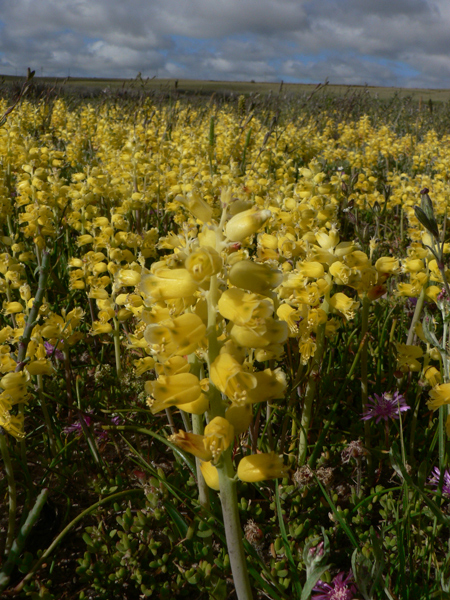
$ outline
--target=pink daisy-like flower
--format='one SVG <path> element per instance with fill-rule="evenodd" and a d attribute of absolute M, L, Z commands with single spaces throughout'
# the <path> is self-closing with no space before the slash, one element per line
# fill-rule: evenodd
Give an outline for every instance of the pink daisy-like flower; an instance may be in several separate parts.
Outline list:
<path fill-rule="evenodd" d="M 375 419 L 375 423 L 379 423 L 383 418 L 386 422 L 390 419 L 398 419 L 400 413 L 409 410 L 410 406 L 407 405 L 404 397 L 398 392 L 394 392 L 394 394 L 388 393 L 384 393 L 380 396 L 374 393 L 374 397 L 369 397 L 365 411 L 361 419 L 364 420 Z"/>
<path fill-rule="evenodd" d="M 310 600 L 353 600 L 357 591 L 356 587 L 353 583 L 353 574 L 351 570 L 346 577 L 344 572 L 339 573 L 333 580 L 331 584 L 326 583 L 320 580 L 313 589 L 313 592 L 317 592 L 319 593 L 312 596 Z"/>
<path fill-rule="evenodd" d="M 450 473 L 447 468 L 444 472 L 443 476 L 442 495 L 445 497 L 450 498 Z M 434 486 L 436 491 L 438 490 L 441 476 L 440 468 L 436 467 L 432 470 L 432 474 L 428 481 L 428 484 Z"/>

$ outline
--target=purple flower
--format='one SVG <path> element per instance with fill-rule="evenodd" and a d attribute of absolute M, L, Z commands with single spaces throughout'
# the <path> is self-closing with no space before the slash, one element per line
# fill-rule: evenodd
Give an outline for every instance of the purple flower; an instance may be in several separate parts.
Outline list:
<path fill-rule="evenodd" d="M 398 392 L 394 392 L 394 394 L 388 393 L 384 393 L 380 396 L 374 393 L 374 397 L 369 397 L 368 403 L 361 419 L 364 420 L 375 418 L 375 422 L 378 423 L 383 419 L 387 422 L 389 418 L 392 419 L 398 419 L 400 413 L 409 410 L 410 408 L 406 403 L 405 398 Z"/>
<path fill-rule="evenodd" d="M 48 342 L 44 342 L 44 345 L 46 350 L 47 356 L 54 356 L 59 360 L 64 360 L 64 356 L 62 352 L 61 351 L 57 349 L 55 351 L 55 346 L 54 346 Z"/>
<path fill-rule="evenodd" d="M 353 583 L 353 574 L 351 570 L 346 577 L 344 572 L 339 573 L 333 580 L 331 584 L 326 583 L 320 580 L 313 589 L 313 592 L 320 592 L 312 596 L 312 600 L 353 600 L 357 591 L 356 587 Z"/>
<path fill-rule="evenodd" d="M 447 468 L 444 472 L 443 476 L 442 495 L 445 497 L 450 498 L 450 473 Z M 435 486 L 435 490 L 438 491 L 441 475 L 440 468 L 435 467 L 432 472 L 432 476 L 428 479 L 428 484 Z"/>

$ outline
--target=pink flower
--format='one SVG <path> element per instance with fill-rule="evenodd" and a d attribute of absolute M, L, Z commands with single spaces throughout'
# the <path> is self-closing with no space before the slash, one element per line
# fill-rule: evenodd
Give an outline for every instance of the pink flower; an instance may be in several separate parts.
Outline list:
<path fill-rule="evenodd" d="M 333 580 L 331 584 L 326 583 L 320 580 L 313 589 L 313 592 L 320 592 L 312 596 L 311 600 L 353 600 L 357 591 L 356 587 L 353 583 L 353 574 L 351 570 L 346 577 L 344 572 L 339 573 Z"/>

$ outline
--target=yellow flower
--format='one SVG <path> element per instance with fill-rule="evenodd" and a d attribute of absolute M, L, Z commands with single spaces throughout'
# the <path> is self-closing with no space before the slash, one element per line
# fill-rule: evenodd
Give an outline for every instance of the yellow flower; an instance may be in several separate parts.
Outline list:
<path fill-rule="evenodd" d="M 421 348 L 417 346 L 413 345 L 409 345 L 397 343 L 396 345 L 397 351 L 397 357 L 398 367 L 402 372 L 415 371 L 421 371 L 421 366 L 417 359 L 423 357 L 423 352 Z"/>
<path fill-rule="evenodd" d="M 196 350 L 206 331 L 206 327 L 200 317 L 193 313 L 185 313 L 180 316 L 160 324 L 152 324 L 147 327 L 144 334 L 146 341 L 152 346 L 157 345 L 161 346 L 166 345 L 164 355 L 186 355 L 190 354 Z"/>
<path fill-rule="evenodd" d="M 424 374 L 426 381 L 427 379 L 428 384 L 434 387 L 440 384 L 442 380 L 441 374 L 440 373 L 435 367 L 431 366 L 425 370 Z"/>
<path fill-rule="evenodd" d="M 213 462 L 207 461 L 209 462 L 200 462 L 200 468 L 203 476 L 208 487 L 216 491 L 220 490 L 218 470 L 212 463 Z"/>
<path fill-rule="evenodd" d="M 169 437 L 169 440 L 185 451 L 190 453 L 204 461 L 210 461 L 213 457 L 212 451 L 205 444 L 205 436 L 179 430 L 179 432 Z"/>
<path fill-rule="evenodd" d="M 4 307 L 4 311 L 6 315 L 12 314 L 16 314 L 22 312 L 23 312 L 24 308 L 22 304 L 20 302 L 14 301 L 15 302 L 10 302 L 5 305 Z"/>
<path fill-rule="evenodd" d="M 0 427 L 9 434 L 16 438 L 18 440 L 24 439 L 24 434 L 23 430 L 24 420 L 23 414 L 11 415 L 8 411 L 4 412 L 0 411 Z"/>
<path fill-rule="evenodd" d="M 271 401 L 279 398 L 283 398 L 287 387 L 286 377 L 284 372 L 280 368 L 273 371 L 270 368 L 263 371 L 253 373 L 253 374 L 257 381 L 256 387 L 248 391 L 247 396 L 247 403 L 258 403 L 264 401 Z"/>
<path fill-rule="evenodd" d="M 225 226 L 225 234 L 228 239 L 233 242 L 241 242 L 247 237 L 257 232 L 271 216 L 271 212 L 268 210 L 261 210 L 259 211 L 253 208 L 240 212 L 231 218 Z"/>
<path fill-rule="evenodd" d="M 220 456 L 230 445 L 233 441 L 234 437 L 234 429 L 231 423 L 226 418 L 220 417 L 215 417 L 206 426 L 204 430 L 204 442 L 205 448 L 209 450 L 212 454 L 213 462 L 217 462 Z"/>
<path fill-rule="evenodd" d="M 188 256 L 185 262 L 185 265 L 192 277 L 196 282 L 201 283 L 208 279 L 213 275 L 218 273 L 222 267 L 222 259 L 215 249 L 208 247 L 201 247 Z"/>
<path fill-rule="evenodd" d="M 226 410 L 225 415 L 226 419 L 233 425 L 235 434 L 237 436 L 243 433 L 247 430 L 251 423 L 253 415 L 252 405 L 250 404 L 239 405 L 233 404 Z"/>
<path fill-rule="evenodd" d="M 289 468 L 283 464 L 283 460 L 281 456 L 277 455 L 273 452 L 247 456 L 242 458 L 238 466 L 237 473 L 240 480 L 247 482 L 257 482 L 269 479 L 278 478 L 282 478 L 287 475 Z"/>
<path fill-rule="evenodd" d="M 263 319 L 270 316 L 273 312 L 273 305 L 270 300 L 254 293 L 248 293 L 241 289 L 237 288 L 230 288 L 224 292 L 218 302 L 218 308 L 221 315 L 234 323 L 240 325 L 244 325 L 248 323 L 253 319 Z"/>
<path fill-rule="evenodd" d="M 49 375 L 53 374 L 54 370 L 51 363 L 48 359 L 43 358 L 36 360 L 32 361 L 26 364 L 26 369 L 30 375 L 40 375 L 44 374 Z"/>
<path fill-rule="evenodd" d="M 211 380 L 216 387 L 230 399 L 233 403 L 241 403 L 246 401 L 248 392 L 257 385 L 257 380 L 254 374 L 245 372 L 243 368 L 234 357 L 227 353 L 220 353 L 211 366 L 210 373 Z"/>
<path fill-rule="evenodd" d="M 333 309 L 342 313 L 344 317 L 348 320 L 352 319 L 354 316 L 354 312 L 360 304 L 345 295 L 345 294 L 338 292 L 330 299 L 330 305 Z"/>
<path fill-rule="evenodd" d="M 156 273 L 150 273 L 142 275 L 138 288 L 145 299 L 153 300 L 164 300 L 180 298 L 185 298 L 193 295 L 197 289 L 197 283 L 192 277 L 187 269 L 177 269 L 159 268 Z"/>
<path fill-rule="evenodd" d="M 199 193 L 195 190 L 187 194 L 187 198 L 179 195 L 175 197 L 175 201 L 179 202 L 183 205 L 190 211 L 192 215 L 203 223 L 211 221 L 213 214 L 213 210 L 211 206 L 201 198 Z"/>
<path fill-rule="evenodd" d="M 254 349 L 263 348 L 272 344 L 282 344 L 287 340 L 289 331 L 287 323 L 283 321 L 275 321 L 272 317 L 265 319 L 261 319 L 256 325 L 244 326 L 234 325 L 230 332 L 230 336 L 236 345 Z"/>
<path fill-rule="evenodd" d="M 182 408 L 182 405 L 198 400 L 202 393 L 202 391 L 199 380 L 194 374 L 188 373 L 180 373 L 170 376 L 160 375 L 156 381 L 147 381 L 145 385 L 145 391 L 152 397 L 148 402 L 151 412 L 154 414 L 172 406 L 177 406 Z"/>
<path fill-rule="evenodd" d="M 375 266 L 376 270 L 380 273 L 397 273 L 399 270 L 399 262 L 397 258 L 391 257 L 381 257 L 376 261 Z"/>
<path fill-rule="evenodd" d="M 241 260 L 233 265 L 229 272 L 229 279 L 230 283 L 238 288 L 248 290 L 256 294 L 268 295 L 272 289 L 281 284 L 283 277 L 282 273 L 278 270 L 272 268 L 265 264 L 258 264 L 251 260 Z"/>
<path fill-rule="evenodd" d="M 429 409 L 435 411 L 441 406 L 450 404 L 450 383 L 443 384 L 437 385 L 428 392 L 431 399 L 427 404 Z"/>

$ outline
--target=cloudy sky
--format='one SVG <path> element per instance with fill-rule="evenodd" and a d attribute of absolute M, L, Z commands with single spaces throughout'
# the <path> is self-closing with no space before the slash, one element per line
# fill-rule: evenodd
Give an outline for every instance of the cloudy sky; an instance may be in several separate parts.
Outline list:
<path fill-rule="evenodd" d="M 314 83 L 355 84 L 408 87 L 450 88 L 450 0 L 0 0 L 0 74 L 23 75 L 28 67 L 36 70 L 36 75 L 52 76 L 133 78 L 141 71 L 142 77 L 202 79 L 206 80 L 275 81 Z"/>

